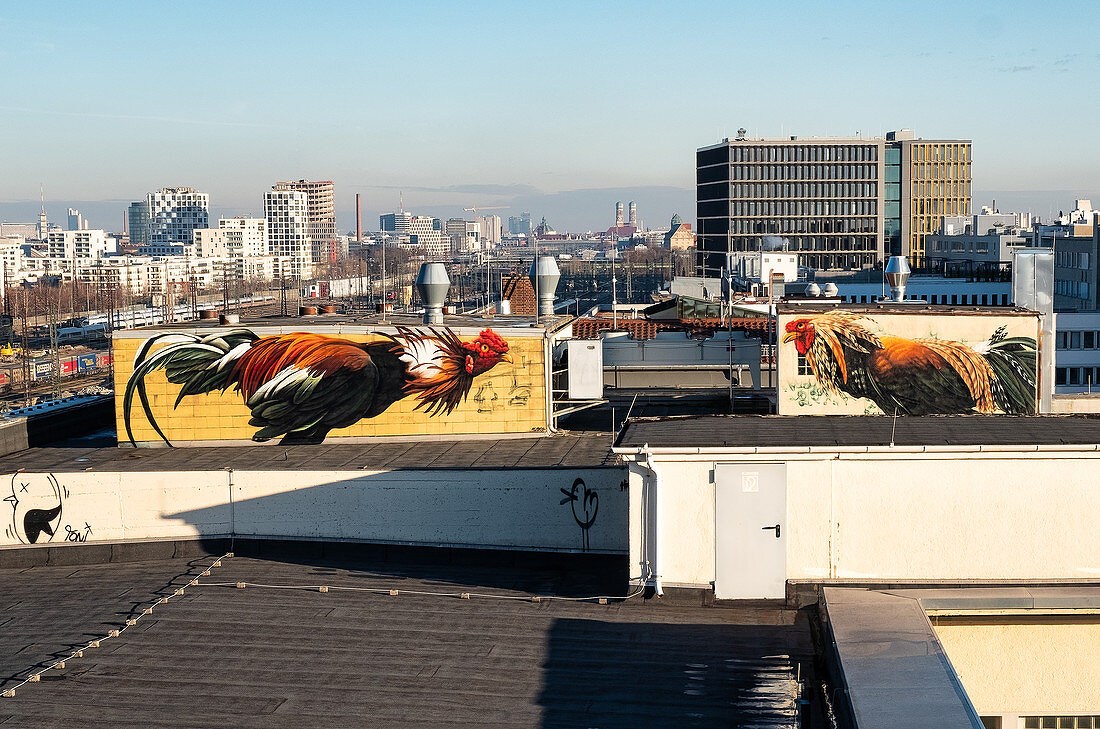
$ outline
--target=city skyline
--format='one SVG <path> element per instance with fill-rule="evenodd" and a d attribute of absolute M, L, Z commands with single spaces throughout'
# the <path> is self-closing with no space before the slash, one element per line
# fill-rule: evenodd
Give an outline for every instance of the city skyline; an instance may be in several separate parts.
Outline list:
<path fill-rule="evenodd" d="M 538 200 L 548 198 L 547 218 L 564 229 L 606 228 L 609 215 L 591 201 L 575 214 L 564 201 L 579 191 L 609 190 L 610 203 L 636 189 L 643 220 L 652 225 L 676 212 L 691 220 L 695 212 L 681 204 L 694 190 L 694 150 L 746 129 L 751 137 L 877 135 L 906 126 L 923 138 L 973 138 L 975 207 L 983 190 L 1058 194 L 1059 207 L 1071 206 L 1073 197 L 1100 197 L 1100 152 L 1085 143 L 1100 102 L 1078 91 L 1100 64 L 1100 54 L 1088 51 L 1088 28 L 1068 23 L 1075 6 L 1055 2 L 1048 13 L 1025 15 L 1023 4 L 923 5 L 898 16 L 868 2 L 831 6 L 828 15 L 755 7 L 729 14 L 721 3 L 701 3 L 671 12 L 657 4 L 636 4 L 629 12 L 571 4 L 536 9 L 486 1 L 474 9 L 427 2 L 403 7 L 335 2 L 312 6 L 304 22 L 286 3 L 258 6 L 188 4 L 173 11 L 170 24 L 154 6 L 124 2 L 107 6 L 11 7 L 0 16 L 8 43 L 0 55 L 9 72 L 0 117 L 14 144 L 6 151 L 0 189 L 0 216 L 11 221 L 13 205 L 37 202 L 38 184 L 45 183 L 48 200 L 70 204 L 131 199 L 166 185 L 192 185 L 209 193 L 214 209 L 256 211 L 264 189 L 281 179 L 332 179 L 336 182 L 338 224 L 343 231 L 353 225 L 354 194 L 363 193 L 365 211 L 392 211 L 404 190 L 407 209 L 453 211 L 469 205 L 508 205 L 540 215 Z M 301 39 L 314 39 L 300 61 L 271 49 L 302 47 Z M 1055 204 L 1041 198 L 1029 206 L 1044 214 Z M 1055 113 L 1070 98 L 1073 113 Z M 951 33 L 941 22 L 950 7 Z"/>

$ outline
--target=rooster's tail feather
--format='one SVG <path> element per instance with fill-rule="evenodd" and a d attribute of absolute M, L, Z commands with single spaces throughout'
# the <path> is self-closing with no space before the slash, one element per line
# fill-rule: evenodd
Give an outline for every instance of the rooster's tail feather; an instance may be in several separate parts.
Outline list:
<path fill-rule="evenodd" d="M 1036 394 L 1037 390 L 1036 371 L 1038 353 L 1036 340 L 1029 337 L 1007 337 L 1005 327 L 1000 327 L 991 338 L 990 344 L 985 356 L 995 374 L 997 383 L 996 394 L 999 408 L 1007 414 L 1034 414 L 1036 410 Z"/>
<path fill-rule="evenodd" d="M 178 405 L 184 396 L 226 389 L 231 383 L 233 364 L 259 337 L 247 329 L 236 329 L 203 336 L 180 333 L 170 333 L 152 337 L 144 342 L 135 357 L 133 372 L 128 379 L 123 402 L 123 414 L 127 437 L 136 446 L 132 431 L 130 419 L 133 398 L 136 393 L 147 420 L 167 445 L 171 444 L 157 423 L 151 409 L 145 386 L 145 377 L 156 370 L 164 368 L 168 382 L 183 385 L 173 406 Z M 153 345 L 158 342 L 167 345 L 150 355 Z"/>

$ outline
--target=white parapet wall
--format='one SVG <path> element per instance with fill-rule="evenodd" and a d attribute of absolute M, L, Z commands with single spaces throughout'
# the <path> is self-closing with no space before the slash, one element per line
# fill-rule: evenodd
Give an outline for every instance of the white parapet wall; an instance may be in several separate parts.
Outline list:
<path fill-rule="evenodd" d="M 68 542 L 96 542 L 236 536 L 355 541 L 395 544 L 606 553 L 627 552 L 626 473 L 624 468 L 557 469 L 472 469 L 401 471 L 251 471 L 14 473 L 0 479 L 0 548 Z"/>
<path fill-rule="evenodd" d="M 716 523 L 715 466 L 723 463 L 784 464 L 786 476 L 785 538 L 785 580 L 947 581 L 962 580 L 1100 580 L 1100 531 L 1095 528 L 1100 510 L 1100 452 L 1094 446 L 972 448 L 804 448 L 783 452 L 779 448 L 691 454 L 653 451 L 648 462 L 661 474 L 661 487 L 653 490 L 653 473 L 644 463 L 630 462 L 630 574 L 637 579 L 654 569 L 668 586 L 710 586 L 716 577 L 716 532 L 733 525 Z"/>

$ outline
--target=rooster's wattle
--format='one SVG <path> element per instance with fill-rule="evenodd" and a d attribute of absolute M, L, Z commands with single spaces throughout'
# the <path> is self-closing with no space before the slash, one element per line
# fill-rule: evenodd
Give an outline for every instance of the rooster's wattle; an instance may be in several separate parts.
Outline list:
<path fill-rule="evenodd" d="M 128 439 L 134 443 L 129 416 L 135 393 L 153 430 L 171 446 L 152 414 L 144 382 L 145 376 L 163 367 L 169 382 L 182 385 L 174 405 L 187 396 L 232 389 L 241 393 L 252 413 L 250 424 L 259 428 L 252 438 L 260 443 L 282 435 L 284 443 L 319 443 L 329 432 L 378 415 L 399 399 L 412 395 L 420 401 L 415 406 L 431 415 L 450 413 L 467 397 L 475 377 L 503 362 L 511 362 L 506 341 L 490 329 L 483 330 L 473 342 L 465 342 L 448 329 L 423 331 L 398 327 L 397 333 L 366 344 L 307 332 L 260 337 L 246 328 L 204 335 L 167 333 L 150 338 L 140 347 L 124 394 L 123 411 Z M 150 354 L 154 344 L 167 345 Z"/>
<path fill-rule="evenodd" d="M 860 322 L 867 317 L 847 312 L 834 312 L 795 319 L 787 323 L 783 342 L 794 342 L 797 353 L 804 357 L 816 380 L 827 393 L 843 392 L 853 397 L 870 399 L 886 414 L 928 415 L 976 412 L 980 413 L 1033 414 L 1036 409 L 1036 340 L 1028 337 L 1007 337 L 1005 326 L 999 327 L 988 341 L 974 347 L 959 342 L 935 339 L 912 339 L 874 334 Z"/>

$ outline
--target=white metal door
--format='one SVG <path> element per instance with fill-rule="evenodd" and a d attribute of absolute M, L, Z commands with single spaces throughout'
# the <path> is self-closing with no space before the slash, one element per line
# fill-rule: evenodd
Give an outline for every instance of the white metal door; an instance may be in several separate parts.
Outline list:
<path fill-rule="evenodd" d="M 786 552 L 786 477 L 784 464 L 735 463 L 720 463 L 715 468 L 715 525 L 716 563 L 715 596 L 721 599 L 785 598 Z"/>

